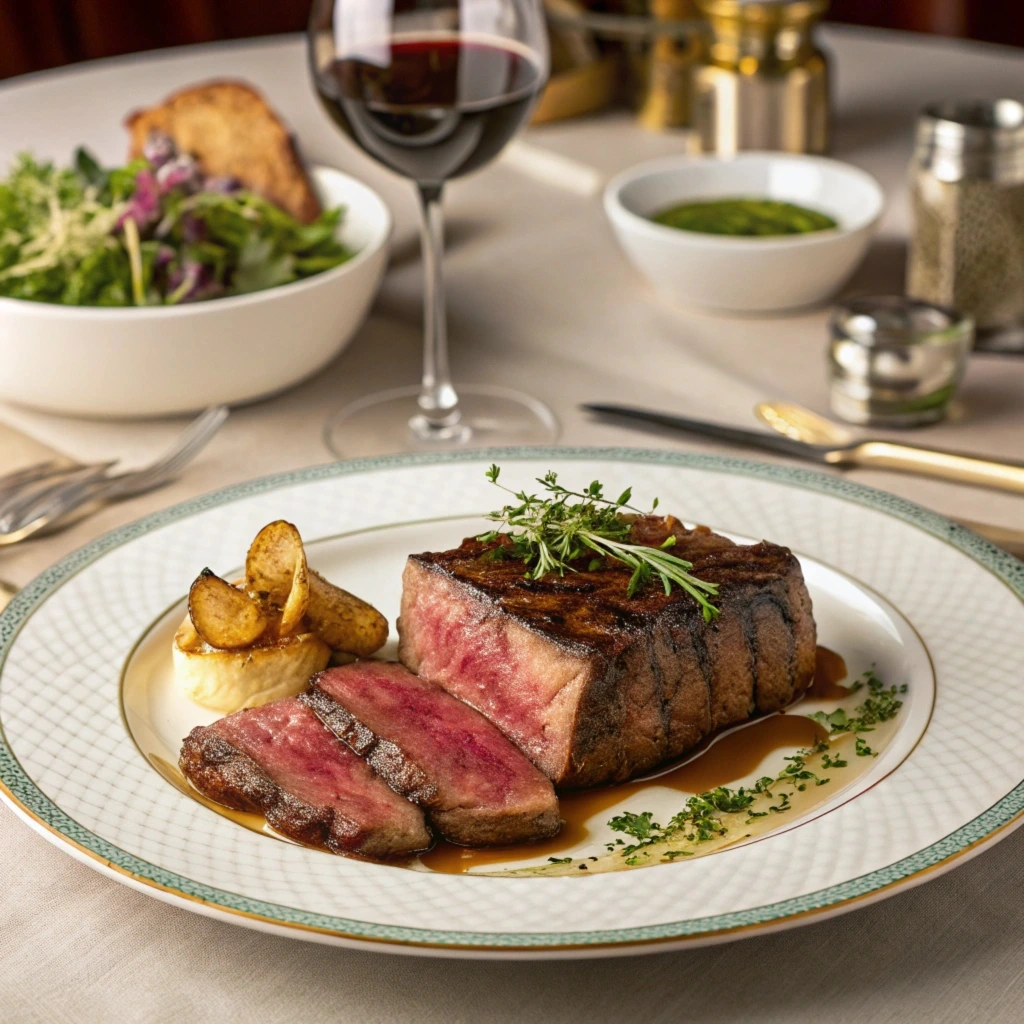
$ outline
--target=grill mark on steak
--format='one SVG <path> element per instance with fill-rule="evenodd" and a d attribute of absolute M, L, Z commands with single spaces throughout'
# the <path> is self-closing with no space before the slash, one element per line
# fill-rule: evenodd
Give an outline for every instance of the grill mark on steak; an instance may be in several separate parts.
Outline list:
<path fill-rule="evenodd" d="M 766 542 L 740 546 L 701 527 L 689 531 L 673 520 L 650 517 L 633 522 L 633 540 L 658 545 L 671 533 L 676 540 L 673 552 L 693 562 L 693 575 L 719 585 L 719 618 L 706 624 L 695 601 L 677 589 L 668 595 L 652 584 L 632 600 L 625 595 L 631 570 L 611 561 L 592 571 L 583 563 L 572 574 L 525 581 L 522 562 L 491 557 L 493 546 L 469 538 L 457 549 L 411 556 L 406 566 L 399 630 L 401 660 L 412 670 L 437 683 L 485 714 L 560 787 L 573 788 L 622 780 L 682 754 L 713 731 L 791 702 L 808 686 L 813 675 L 816 638 L 811 606 L 798 562 L 788 549 Z"/>
<path fill-rule="evenodd" d="M 277 802 L 279 791 L 267 774 L 251 759 L 204 727 L 196 727 L 184 741 L 178 765 L 186 776 L 199 791 L 218 803 L 236 810 L 265 815 L 265 811 Z"/>
<path fill-rule="evenodd" d="M 462 845 L 479 846 L 530 841 L 550 837 L 560 829 L 557 799 L 550 781 L 480 713 L 436 685 L 419 678 L 397 663 L 367 661 L 330 669 L 313 676 L 309 690 L 298 698 L 338 737 L 353 747 L 393 789 L 424 807 L 433 826 L 448 840 Z"/>
<path fill-rule="evenodd" d="M 766 593 L 754 598 L 747 611 L 750 631 L 750 641 L 754 671 L 756 706 L 761 713 L 769 713 L 780 710 L 792 701 L 795 690 L 794 637 L 783 606 L 774 593 Z"/>
<path fill-rule="evenodd" d="M 383 859 L 411 854 L 429 847 L 431 839 L 421 811 L 389 788 L 358 755 L 345 746 L 297 698 L 288 698 L 255 708 L 239 711 L 208 726 L 195 727 L 183 742 L 179 763 L 184 774 L 200 792 L 224 806 L 263 814 L 275 830 L 302 843 L 340 853 Z"/>
<path fill-rule="evenodd" d="M 414 803 L 428 805 L 437 799 L 438 788 L 421 768 L 403 755 L 401 749 L 394 743 L 381 737 L 355 718 L 353 714 L 320 688 L 318 677 L 314 676 L 309 690 L 298 697 L 336 736 L 358 753 L 391 788 Z"/>
<path fill-rule="evenodd" d="M 669 684 L 663 662 L 662 649 L 665 644 L 665 639 L 656 635 L 654 639 L 651 664 L 654 681 L 654 687 L 658 701 L 662 735 L 667 738 L 669 731 L 670 718 L 669 707 L 672 696 L 669 692 Z"/>
<path fill-rule="evenodd" d="M 747 647 L 749 668 L 752 682 L 750 698 L 750 713 L 755 712 L 757 705 L 757 696 L 759 691 L 757 646 L 758 642 L 757 627 L 754 617 L 754 605 L 760 600 L 756 598 L 741 610 L 739 617 Z"/>
<path fill-rule="evenodd" d="M 678 682 L 672 703 L 671 720 L 666 749 L 672 751 L 684 751 L 698 744 L 711 730 L 711 688 L 697 654 L 693 636 L 688 626 L 675 626 L 664 631 L 671 645 L 671 664 L 678 677 Z"/>
<path fill-rule="evenodd" d="M 692 616 L 685 619 L 685 625 L 692 649 L 696 658 L 698 667 L 705 684 L 707 691 L 709 713 L 709 724 L 711 718 L 710 710 L 713 702 L 712 671 L 708 649 L 705 640 L 707 627 L 701 619 Z"/>

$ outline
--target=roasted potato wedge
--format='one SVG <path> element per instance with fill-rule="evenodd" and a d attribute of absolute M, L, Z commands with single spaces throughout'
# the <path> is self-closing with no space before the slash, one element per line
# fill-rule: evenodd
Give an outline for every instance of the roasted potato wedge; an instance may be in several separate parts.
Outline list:
<path fill-rule="evenodd" d="M 284 608 L 294 587 L 296 568 L 299 562 L 305 563 L 305 554 L 300 534 L 294 525 L 284 520 L 277 520 L 262 528 L 251 544 L 246 557 L 246 588 L 251 596 L 277 610 Z"/>
<path fill-rule="evenodd" d="M 303 633 L 240 650 L 212 649 L 199 635 L 187 617 L 177 631 L 172 648 L 176 679 L 188 697 L 207 708 L 228 714 L 246 707 L 253 707 L 302 692 L 306 688 L 310 676 L 326 667 L 332 654 L 328 645 L 313 633 Z"/>
<path fill-rule="evenodd" d="M 309 598 L 309 585 L 308 572 L 304 550 L 300 548 L 298 557 L 295 564 L 291 588 L 282 610 L 278 630 L 279 636 L 286 636 L 297 632 L 301 625 L 307 609 Z"/>
<path fill-rule="evenodd" d="M 244 591 L 233 586 L 206 568 L 190 587 L 188 602 L 189 617 L 198 635 L 212 647 L 220 649 L 233 649 L 250 646 L 263 635 L 269 622 L 259 604 Z"/>
<path fill-rule="evenodd" d="M 324 668 L 331 660 L 370 656 L 384 644 L 388 635 L 388 621 L 372 606 L 337 587 L 309 568 L 300 534 L 293 524 L 280 519 L 261 529 L 247 553 L 245 578 L 231 583 L 204 569 L 189 593 L 189 614 L 175 634 L 173 650 L 176 677 L 189 697 L 205 707 L 228 713 L 304 691 L 310 676 Z"/>
<path fill-rule="evenodd" d="M 364 657 L 371 655 L 385 644 L 388 634 L 387 619 L 371 605 L 329 582 L 311 568 L 308 573 L 309 583 L 309 598 L 306 613 L 312 631 L 322 638 L 332 649 Z"/>

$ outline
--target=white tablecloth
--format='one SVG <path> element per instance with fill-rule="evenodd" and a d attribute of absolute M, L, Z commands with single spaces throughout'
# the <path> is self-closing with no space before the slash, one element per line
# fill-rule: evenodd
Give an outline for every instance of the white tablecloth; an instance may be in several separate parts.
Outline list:
<path fill-rule="evenodd" d="M 608 962 L 495 964 L 435 961 L 336 950 L 261 935 L 168 907 L 96 874 L 55 849 L 0 807 L 0 1022 L 223 1020 L 230 1021 L 476 1022 L 480 1021 L 667 1022 L 695 1016 L 714 1021 L 1017 1022 L 1024 1018 L 1023 832 L 932 884 L 845 916 L 799 930 L 701 950 Z M 548 400 L 562 420 L 564 443 L 651 444 L 725 451 L 693 440 L 646 436 L 588 422 L 575 408 L 584 399 L 632 400 L 749 425 L 755 400 L 784 396 L 826 411 L 824 311 L 767 319 L 731 319 L 680 313 L 656 302 L 615 249 L 597 201 L 543 185 L 502 163 L 449 189 L 449 269 L 453 357 L 458 378 L 519 386 Z M 62 534 L 0 553 L 0 577 L 22 583 L 92 536 L 163 505 L 237 480 L 325 460 L 320 433 L 328 412 L 349 397 L 417 378 L 421 286 L 410 188 L 372 166 L 338 138 L 310 94 L 299 41 L 286 40 L 175 51 L 28 78 L 0 88 L 0 163 L 24 147 L 62 160 L 83 140 L 110 161 L 123 156 L 122 112 L 199 79 L 240 75 L 261 87 L 295 127 L 309 156 L 360 174 L 381 191 L 396 213 L 395 259 L 373 314 L 349 350 L 313 381 L 268 402 L 238 410 L 207 451 L 171 488 L 106 510 Z M 1024 56 L 994 47 L 833 28 L 827 33 L 837 69 L 836 154 L 878 175 L 890 198 L 883 231 L 850 290 L 900 290 L 907 224 L 904 181 L 915 111 L 927 100 L 942 96 L 1019 95 L 1024 81 Z M 1019 457 L 1024 453 L 1024 360 L 974 357 L 956 420 L 917 434 L 927 443 Z M 77 457 L 149 458 L 181 428 L 180 420 L 132 424 L 84 423 L 3 407 L 0 419 Z M 611 173 L 636 161 L 681 150 L 679 136 L 646 134 L 620 114 L 534 130 L 529 141 Z M 854 475 L 950 514 L 1019 527 L 1022 499 L 879 472 Z M 0 468 L 18 456 L 0 437 Z"/>

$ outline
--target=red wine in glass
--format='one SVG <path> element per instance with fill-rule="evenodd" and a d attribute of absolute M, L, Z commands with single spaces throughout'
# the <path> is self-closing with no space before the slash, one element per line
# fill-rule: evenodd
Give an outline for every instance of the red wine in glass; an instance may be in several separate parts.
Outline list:
<path fill-rule="evenodd" d="M 365 151 L 387 167 L 420 183 L 439 183 L 477 169 L 498 154 L 525 119 L 545 77 L 530 55 L 498 44 L 414 37 L 390 40 L 386 59 L 379 64 L 360 57 L 335 60 L 318 79 L 321 98 L 335 122 Z"/>
<path fill-rule="evenodd" d="M 481 384 L 454 388 L 448 364 L 443 268 L 442 192 L 446 182 L 479 169 L 495 157 L 525 122 L 548 74 L 548 46 L 541 0 L 386 0 L 314 0 L 308 35 L 310 61 L 314 85 L 326 111 L 350 140 L 379 164 L 415 182 L 421 202 L 423 259 L 426 281 L 424 304 L 424 361 L 421 385 L 360 397 L 334 415 L 324 432 L 329 448 L 339 456 L 484 445 L 545 443 L 555 440 L 558 426 L 549 410 L 536 399 L 504 387 Z"/>

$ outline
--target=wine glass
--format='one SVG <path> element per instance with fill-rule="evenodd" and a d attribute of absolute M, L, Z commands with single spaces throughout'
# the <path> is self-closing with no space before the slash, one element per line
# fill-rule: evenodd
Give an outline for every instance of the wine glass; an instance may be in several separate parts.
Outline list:
<path fill-rule="evenodd" d="M 558 425 L 549 409 L 533 397 L 502 387 L 453 385 L 449 369 L 443 272 L 442 192 L 446 181 L 477 169 L 497 155 L 528 116 L 546 79 L 549 61 L 546 30 L 540 0 L 314 0 L 308 34 L 309 60 L 318 95 L 330 116 L 355 144 L 379 163 L 416 183 L 422 222 L 422 250 L 425 275 L 423 376 L 421 385 L 368 395 L 339 410 L 324 431 L 329 448 L 338 456 L 403 450 L 442 450 L 474 444 L 528 444 L 554 441 Z"/>

